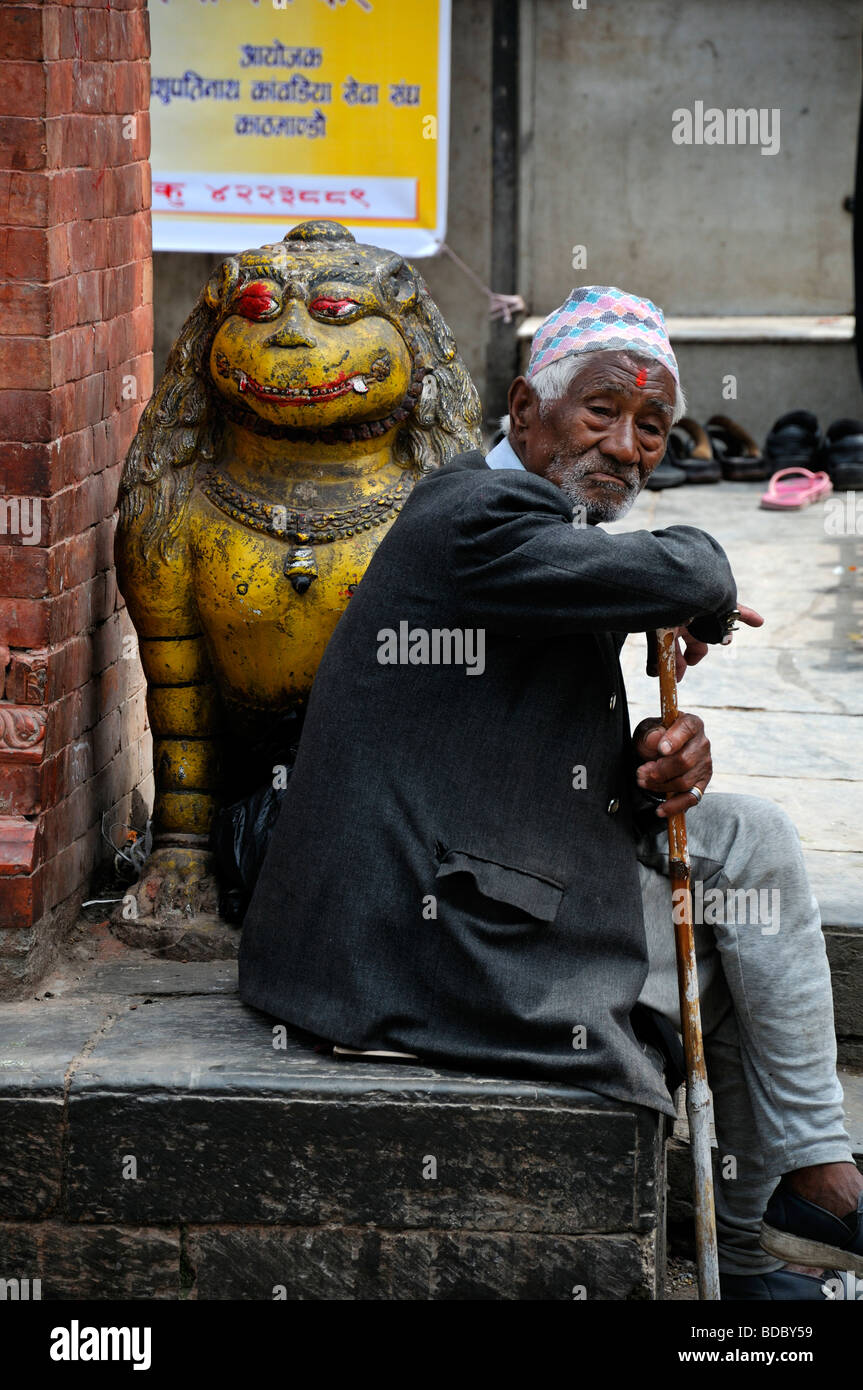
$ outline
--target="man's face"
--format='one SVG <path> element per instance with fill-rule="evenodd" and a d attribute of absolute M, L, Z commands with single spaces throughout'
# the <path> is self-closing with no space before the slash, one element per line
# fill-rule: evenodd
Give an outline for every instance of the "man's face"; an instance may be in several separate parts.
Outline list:
<path fill-rule="evenodd" d="M 583 507 L 589 524 L 620 519 L 629 509 L 652 471 L 663 457 L 673 414 L 676 384 L 669 370 L 659 360 L 642 365 L 625 352 L 609 351 L 597 355 L 576 375 L 564 397 L 541 408 L 535 394 L 522 376 L 516 379 L 509 391 L 511 425 L 510 442 L 528 471 L 542 475 L 561 489 L 574 506 Z"/>

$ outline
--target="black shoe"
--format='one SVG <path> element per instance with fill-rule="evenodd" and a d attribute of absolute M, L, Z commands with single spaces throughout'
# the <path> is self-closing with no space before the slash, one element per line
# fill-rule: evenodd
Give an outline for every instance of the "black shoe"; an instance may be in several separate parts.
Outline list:
<path fill-rule="evenodd" d="M 822 435 L 816 416 L 807 410 L 795 410 L 784 415 L 775 422 L 766 438 L 764 452 L 765 457 L 770 463 L 772 473 L 786 467 L 819 468 L 818 455 L 823 443 Z"/>
<path fill-rule="evenodd" d="M 863 489 L 863 422 L 848 418 L 843 418 L 832 423 L 827 431 L 821 457 L 821 466 L 832 478 L 834 491 Z"/>
<path fill-rule="evenodd" d="M 687 482 L 687 475 L 681 468 L 677 466 L 670 448 L 667 448 L 662 460 L 649 475 L 645 485 L 648 490 L 661 490 L 667 488 L 679 486 Z"/>
<path fill-rule="evenodd" d="M 707 421 L 706 428 L 715 457 L 719 461 L 723 478 L 740 482 L 762 481 L 771 476 L 774 466 L 764 458 L 755 441 L 742 426 L 727 416 L 716 415 Z"/>
<path fill-rule="evenodd" d="M 684 471 L 688 483 L 716 483 L 722 479 L 722 471 L 719 461 L 715 456 L 710 437 L 702 426 L 691 417 L 683 417 L 673 426 L 669 439 L 669 448 L 675 465 Z"/>
<path fill-rule="evenodd" d="M 770 1273 L 744 1276 L 720 1274 L 721 1301 L 831 1301 L 835 1299 L 840 1288 L 844 1291 L 844 1283 L 833 1270 L 822 1276 L 805 1275 L 785 1270 L 779 1270 Z"/>
<path fill-rule="evenodd" d="M 863 1192 L 859 1197 L 856 1211 L 840 1218 L 797 1194 L 783 1177 L 769 1200 L 761 1227 L 760 1244 L 767 1253 L 790 1263 L 806 1265 L 831 1266 L 863 1276 Z"/>

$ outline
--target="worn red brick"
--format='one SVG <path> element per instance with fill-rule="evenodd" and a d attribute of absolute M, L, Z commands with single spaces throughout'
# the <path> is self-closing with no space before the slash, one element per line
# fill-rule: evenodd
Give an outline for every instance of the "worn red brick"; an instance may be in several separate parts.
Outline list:
<path fill-rule="evenodd" d="M 0 443 L 0 476 L 3 480 L 5 491 L 7 496 L 22 495 L 47 497 L 53 489 L 52 462 L 52 451 L 48 443 L 28 444 L 14 443 Z"/>
<path fill-rule="evenodd" d="M 55 428 L 58 434 L 70 433 L 97 422 L 103 418 L 103 376 L 99 374 L 58 387 L 52 394 L 56 399 Z"/>
<path fill-rule="evenodd" d="M 50 504 L 52 508 L 60 498 L 67 497 L 71 500 L 74 495 L 74 486 L 90 474 L 93 464 L 92 460 L 93 450 L 91 428 L 87 426 L 81 430 L 63 436 L 58 442 L 53 461 L 52 479 L 55 496 Z M 55 531 L 52 523 L 50 535 L 59 539 L 69 534 L 68 528 L 64 526 Z"/>
<path fill-rule="evenodd" d="M 103 280 L 108 271 L 96 271 L 76 276 L 77 292 L 77 322 L 82 324 L 98 321 L 104 317 L 103 308 Z"/>
<path fill-rule="evenodd" d="M 134 161 L 147 159 L 150 151 L 150 133 L 149 114 L 144 109 L 102 119 L 106 135 L 106 151 L 105 162 L 113 166 L 127 164 Z"/>
<path fill-rule="evenodd" d="M 89 24 L 87 57 L 95 62 L 105 60 L 112 56 L 110 49 L 110 22 L 112 18 L 112 10 L 110 4 L 107 9 L 91 9 L 89 17 Z"/>
<path fill-rule="evenodd" d="M 42 56 L 42 9 L 38 7 L 10 4 L 0 7 L 0 51 L 8 60 L 39 60 Z"/>
<path fill-rule="evenodd" d="M 54 437 L 52 399 L 49 393 L 37 391 L 10 390 L 0 392 L 0 438 L 13 439 L 22 442 L 48 442 Z"/>
<path fill-rule="evenodd" d="M 49 661 L 46 686 L 46 698 L 52 701 L 67 693 L 84 685 L 92 678 L 92 651 L 88 634 L 72 638 L 53 650 Z"/>
<path fill-rule="evenodd" d="M 144 6 L 122 16 L 125 22 L 121 27 L 115 23 L 121 16 L 113 15 L 114 24 L 113 33 L 109 25 L 109 39 L 111 56 L 117 58 L 125 57 L 146 58 L 150 56 L 150 30 L 148 9 Z"/>
<path fill-rule="evenodd" d="M 111 136 L 109 128 L 117 118 L 98 114 L 73 114 L 61 116 L 48 116 L 44 123 L 48 165 L 52 168 L 85 168 L 99 170 L 108 162 L 107 154 L 111 146 Z"/>
<path fill-rule="evenodd" d="M 77 380 L 94 372 L 94 329 L 91 324 L 68 329 L 65 333 L 55 335 L 49 340 L 50 348 L 52 384 L 58 385 L 64 382 Z"/>
<path fill-rule="evenodd" d="M 96 528 L 92 527 L 82 534 L 67 537 L 46 551 L 46 591 L 55 594 L 74 587 L 83 582 L 100 568 L 96 560 Z"/>
<path fill-rule="evenodd" d="M 108 235 L 114 223 L 101 219 L 89 221 L 82 221 L 70 224 L 67 230 L 69 251 L 69 270 L 73 273 L 84 272 L 102 268 L 111 263 L 108 253 Z"/>
<path fill-rule="evenodd" d="M 0 225 L 42 227 L 47 225 L 49 220 L 49 175 L 44 171 L 27 172 L 3 169 L 0 173 Z"/>
<path fill-rule="evenodd" d="M 44 337 L 0 337 L 0 381 L 5 389 L 33 389 L 50 390 L 52 385 L 51 372 L 51 351 L 50 340 Z"/>
<path fill-rule="evenodd" d="M 120 460 L 103 471 L 100 475 L 103 481 L 103 517 L 110 517 L 116 509 L 124 461 Z M 113 611 L 114 605 L 113 602 L 104 616 L 108 617 L 108 612 Z"/>
<path fill-rule="evenodd" d="M 48 227 L 10 227 L 0 230 L 0 241 L 4 274 L 9 280 L 33 280 L 50 281 L 67 274 L 69 270 L 67 227 L 62 224 Z"/>
<path fill-rule="evenodd" d="M 123 216 L 139 210 L 144 206 L 143 197 L 143 183 L 140 172 L 141 166 L 138 162 L 110 168 L 102 171 L 103 212 L 106 217 Z"/>
<path fill-rule="evenodd" d="M 43 835 L 43 853 L 47 861 L 62 853 L 72 843 L 83 837 L 90 828 L 98 824 L 98 813 L 90 786 L 81 786 L 56 805 L 47 809 L 42 819 Z"/>
<path fill-rule="evenodd" d="M 42 878 L 43 871 L 39 869 L 34 874 L 16 876 L 5 878 L 0 889 L 0 928 L 29 928 L 42 915 L 43 907 Z"/>
<path fill-rule="evenodd" d="M 0 104 L 4 113 L 22 116 L 38 116 L 44 113 L 46 92 L 46 65 L 40 61 L 17 62 L 0 60 Z"/>
<path fill-rule="evenodd" d="M 40 600 L 21 599 L 12 597 L 0 597 L 0 630 L 4 635 L 4 639 L 10 646 L 33 647 L 45 645 L 49 639 L 50 612 L 45 602 Z"/>
<path fill-rule="evenodd" d="M 75 59 L 80 60 L 90 56 L 91 41 L 91 13 L 74 4 L 66 4 L 59 12 L 59 40 L 58 57 L 62 59 Z"/>
<path fill-rule="evenodd" d="M 56 171 L 50 174 L 50 211 L 52 222 L 89 222 L 102 216 L 104 197 L 103 187 L 105 171 L 76 169 Z"/>
<path fill-rule="evenodd" d="M 48 552 L 39 546 L 2 544 L 4 538 L 0 534 L 0 592 L 9 597 L 41 598 L 48 592 Z"/>
<path fill-rule="evenodd" d="M 0 283 L 0 335 L 25 335 L 48 331 L 50 320 L 50 288 L 43 284 Z"/>
<path fill-rule="evenodd" d="M 42 808 L 44 803 L 43 776 L 43 765 L 27 765 L 17 766 L 12 763 L 0 760 L 0 816 L 27 816 L 37 814 Z"/>
<path fill-rule="evenodd" d="M 42 891 L 44 910 L 50 910 L 74 893 L 97 862 L 100 849 L 100 829 L 96 824 L 92 830 L 77 839 L 63 851 L 47 861 L 43 868 L 43 884 Z"/>
<path fill-rule="evenodd" d="M 0 875 L 30 874 L 36 866 L 37 835 L 38 827 L 36 823 L 16 817 L 0 817 Z"/>
<path fill-rule="evenodd" d="M 35 170 L 45 168 L 49 160 L 49 141 L 46 121 L 40 118 L 1 115 L 0 120 L 0 169 Z"/>

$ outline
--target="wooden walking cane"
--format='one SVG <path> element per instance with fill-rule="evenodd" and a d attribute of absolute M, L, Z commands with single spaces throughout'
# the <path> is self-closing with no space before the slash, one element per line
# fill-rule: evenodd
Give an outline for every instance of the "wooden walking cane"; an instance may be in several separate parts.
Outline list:
<path fill-rule="evenodd" d="M 709 1127 L 710 1103 L 702 1035 L 698 979 L 695 953 L 690 886 L 690 871 L 684 811 L 668 817 L 668 839 L 681 1023 L 686 1067 L 686 1104 L 694 1172 L 694 1201 L 697 1269 L 700 1300 L 720 1300 L 712 1160 Z M 656 631 L 662 719 L 664 727 L 669 729 L 678 716 L 675 630 L 665 628 Z"/>

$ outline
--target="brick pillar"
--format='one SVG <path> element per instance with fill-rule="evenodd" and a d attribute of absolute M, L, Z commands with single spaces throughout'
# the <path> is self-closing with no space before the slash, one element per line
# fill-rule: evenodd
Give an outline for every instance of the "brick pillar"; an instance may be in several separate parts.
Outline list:
<path fill-rule="evenodd" d="M 152 312 L 148 150 L 149 31 L 145 0 L 74 0 L 70 3 L 2 4 L 0 16 L 0 380 L 0 589 L 0 992 L 13 995 L 38 979 L 76 916 L 92 867 L 107 851 L 100 833 L 102 814 L 126 824 L 140 808 L 152 757 L 142 673 L 136 657 L 123 660 L 123 637 L 132 630 L 113 571 L 113 519 L 122 462 L 152 387 Z"/>

